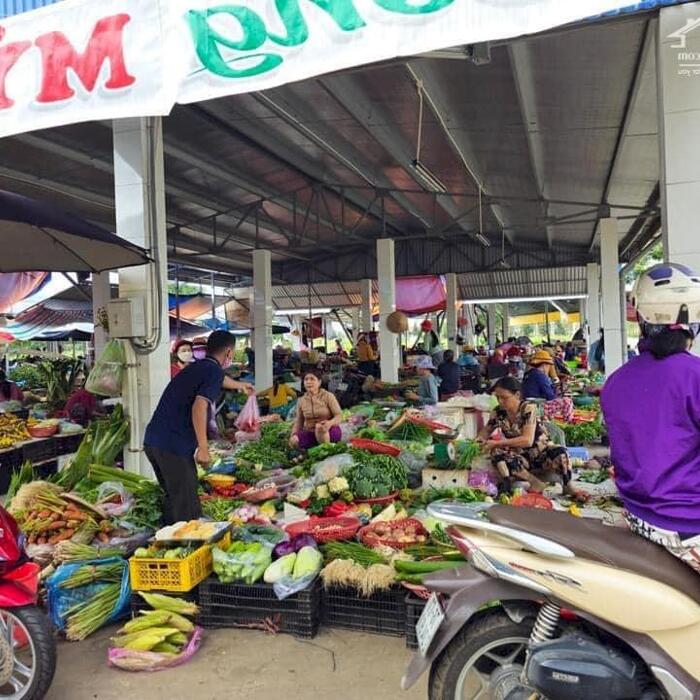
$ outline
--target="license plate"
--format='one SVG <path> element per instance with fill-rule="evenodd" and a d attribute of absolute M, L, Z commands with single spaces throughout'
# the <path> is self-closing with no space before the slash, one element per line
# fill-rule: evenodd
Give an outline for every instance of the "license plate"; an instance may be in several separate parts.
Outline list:
<path fill-rule="evenodd" d="M 337 390 L 341 392 L 347 391 L 348 385 L 349 384 L 342 382 L 338 384 Z"/>
<path fill-rule="evenodd" d="M 433 592 L 420 617 L 416 626 L 416 632 L 419 650 L 422 655 L 426 654 L 437 632 L 445 618 L 445 614 L 437 595 Z"/>

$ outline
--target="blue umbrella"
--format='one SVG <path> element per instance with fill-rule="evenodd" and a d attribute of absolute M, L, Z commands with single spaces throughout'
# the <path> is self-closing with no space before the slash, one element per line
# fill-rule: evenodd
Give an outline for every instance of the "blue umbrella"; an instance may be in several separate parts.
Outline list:
<path fill-rule="evenodd" d="M 4 253 L 0 256 L 0 272 L 45 271 L 68 272 L 97 272 L 149 263 L 149 258 L 146 251 L 106 230 L 87 222 L 52 205 L 10 192 L 0 190 L 0 245 Z"/>

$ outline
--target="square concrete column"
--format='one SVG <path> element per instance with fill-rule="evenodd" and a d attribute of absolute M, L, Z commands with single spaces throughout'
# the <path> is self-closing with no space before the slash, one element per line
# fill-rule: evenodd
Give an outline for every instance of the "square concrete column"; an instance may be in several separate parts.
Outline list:
<path fill-rule="evenodd" d="M 509 304 L 505 303 L 501 305 L 502 315 L 502 336 L 503 342 L 507 341 L 510 335 L 509 330 Z"/>
<path fill-rule="evenodd" d="M 352 331 L 352 338 L 353 342 L 357 342 L 358 335 L 360 328 L 360 315 L 361 311 L 360 307 L 353 307 L 350 311 L 351 315 Z"/>
<path fill-rule="evenodd" d="M 606 372 L 608 376 L 622 365 L 626 359 L 626 349 L 623 353 L 623 339 L 618 249 L 619 241 L 618 223 L 616 218 L 605 218 L 600 221 L 602 310 L 605 347 L 605 362 Z"/>
<path fill-rule="evenodd" d="M 372 280 L 368 279 L 362 279 L 360 282 L 361 305 L 360 310 L 360 324 L 359 329 L 363 332 L 370 332 L 373 328 L 372 297 Z"/>
<path fill-rule="evenodd" d="M 489 348 L 492 352 L 496 346 L 497 327 L 496 318 L 496 308 L 495 304 L 487 304 L 487 335 Z"/>
<path fill-rule="evenodd" d="M 599 338 L 599 332 L 602 327 L 600 305 L 600 265 L 596 263 L 589 263 L 587 266 L 587 289 L 586 310 L 585 327 L 587 343 L 587 347 L 589 351 L 592 343 Z"/>
<path fill-rule="evenodd" d="M 446 313 L 447 335 L 447 348 L 453 351 L 457 358 L 459 350 L 456 341 L 457 335 L 458 294 L 457 275 L 454 273 L 449 273 L 445 275 L 446 279 Z"/>
<path fill-rule="evenodd" d="M 465 344 L 475 346 L 476 340 L 475 333 L 476 315 L 472 304 L 463 304 L 463 314 L 467 321 L 464 334 Z"/>
<path fill-rule="evenodd" d="M 395 290 L 395 270 L 394 241 L 390 239 L 378 239 L 377 244 L 377 266 L 379 293 L 379 345 L 381 380 L 394 383 L 398 382 L 398 372 L 400 361 L 400 335 L 390 332 L 386 325 L 386 319 L 396 309 Z"/>
<path fill-rule="evenodd" d="M 116 229 L 118 235 L 148 250 L 155 261 L 149 265 L 119 270 L 119 296 L 139 300 L 144 305 L 147 338 L 153 349 L 147 354 L 133 354 L 127 374 L 135 372 L 135 382 L 127 381 L 124 396 L 125 409 L 131 420 L 131 442 L 125 452 L 125 467 L 130 471 L 151 475 L 152 471 L 142 448 L 145 429 L 170 378 L 168 305 L 167 300 L 167 252 L 162 121 L 158 117 L 121 119 L 113 121 L 113 139 Z M 160 290 L 160 304 L 157 294 Z"/>
<path fill-rule="evenodd" d="M 111 296 L 109 277 L 109 271 L 92 274 L 92 296 L 93 312 L 94 334 L 94 345 L 95 359 L 98 359 L 108 339 L 108 333 L 100 323 L 100 317 L 106 313 L 106 308 Z"/>
<path fill-rule="evenodd" d="M 271 270 L 271 253 L 267 250 L 253 250 L 253 311 L 254 333 L 253 348 L 255 355 L 255 386 L 257 391 L 261 391 L 271 387 L 273 382 L 272 335 L 272 318 L 273 314 L 272 301 Z"/>
<path fill-rule="evenodd" d="M 662 233 L 665 260 L 686 265 L 700 274 L 700 234 L 697 229 L 700 218 L 700 26 L 700 1 L 660 9 L 657 29 L 657 87 L 661 181 Z M 695 342 L 694 352 L 700 355 L 700 343 Z"/>

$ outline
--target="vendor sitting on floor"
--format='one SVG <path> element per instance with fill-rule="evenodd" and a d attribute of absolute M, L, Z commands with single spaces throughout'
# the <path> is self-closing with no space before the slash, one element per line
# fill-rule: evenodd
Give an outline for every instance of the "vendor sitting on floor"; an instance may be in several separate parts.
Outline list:
<path fill-rule="evenodd" d="M 405 393 L 405 398 L 423 405 L 434 405 L 438 403 L 438 388 L 440 385 L 440 380 L 432 373 L 435 368 L 431 356 L 420 356 L 417 360 L 415 365 L 420 379 L 417 393 L 409 391 Z"/>
<path fill-rule="evenodd" d="M 322 388 L 320 375 L 312 371 L 307 371 L 303 377 L 303 384 L 305 392 L 298 401 L 296 417 L 289 442 L 290 447 L 304 450 L 319 444 L 341 441 L 341 430 L 339 426 L 342 419 L 342 411 L 336 398 L 333 394 Z"/>
<path fill-rule="evenodd" d="M 546 484 L 542 481 L 561 481 L 565 494 L 580 498 L 586 497 L 571 487 L 572 468 L 566 448 L 554 445 L 538 416 L 535 405 L 523 400 L 520 382 L 511 377 L 503 377 L 495 383 L 492 393 L 497 398 L 499 406 L 492 414 L 489 421 L 479 434 L 478 439 L 490 453 L 492 463 L 508 489 L 512 488 L 512 482 L 516 480 L 527 481 L 532 491 L 542 492 Z"/>
<path fill-rule="evenodd" d="M 282 375 L 276 375 L 273 380 L 273 387 L 258 393 L 258 397 L 268 399 L 270 412 L 272 414 L 276 414 L 286 418 L 289 411 L 297 397 L 296 391 L 292 388 L 288 386 L 285 382 L 294 380 L 293 376 L 290 377 L 286 374 Z"/>
<path fill-rule="evenodd" d="M 550 373 L 553 368 L 554 362 L 553 358 L 546 350 L 542 349 L 537 351 L 530 360 L 530 367 L 524 376 L 522 386 L 522 394 L 525 399 L 542 399 L 550 401 L 556 398 L 555 390 L 550 377 Z"/>

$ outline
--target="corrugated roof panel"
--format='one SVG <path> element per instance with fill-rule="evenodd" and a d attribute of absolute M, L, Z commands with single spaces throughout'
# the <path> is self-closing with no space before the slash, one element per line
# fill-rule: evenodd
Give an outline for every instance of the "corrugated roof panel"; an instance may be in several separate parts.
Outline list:
<path fill-rule="evenodd" d="M 26 12 L 59 2 L 61 0 L 0 0 L 0 18 L 8 17 Z"/>
<path fill-rule="evenodd" d="M 459 275 L 460 297 L 465 300 L 541 297 L 554 297 L 562 295 L 577 295 L 586 293 L 586 268 L 582 266 L 526 270 L 504 270 L 476 273 L 467 273 Z"/>

